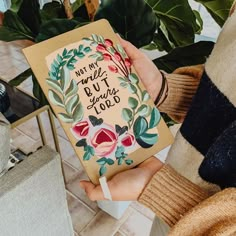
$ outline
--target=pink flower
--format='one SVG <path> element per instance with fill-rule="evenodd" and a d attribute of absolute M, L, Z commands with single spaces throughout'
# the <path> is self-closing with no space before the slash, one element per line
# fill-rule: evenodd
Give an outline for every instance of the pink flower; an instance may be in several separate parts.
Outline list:
<path fill-rule="evenodd" d="M 132 146 L 134 144 L 135 140 L 134 136 L 131 134 L 127 133 L 123 139 L 121 141 L 122 145 L 126 147 Z"/>
<path fill-rule="evenodd" d="M 112 46 L 113 46 L 113 42 L 109 39 L 105 39 L 105 44 L 107 47 Z"/>
<path fill-rule="evenodd" d="M 118 68 L 117 67 L 113 65 L 109 65 L 108 67 L 111 72 L 117 73 L 118 72 Z"/>
<path fill-rule="evenodd" d="M 91 140 L 91 146 L 93 146 L 95 151 L 95 154 L 101 157 L 105 157 L 112 153 L 116 147 L 117 143 L 117 136 L 114 130 L 105 128 L 101 128 L 95 133 Z"/>
<path fill-rule="evenodd" d="M 121 56 L 117 51 L 116 53 L 115 51 L 114 56 L 117 61 L 121 61 Z"/>
<path fill-rule="evenodd" d="M 108 54 L 107 53 L 103 54 L 104 61 L 109 61 L 113 58 Z"/>
<path fill-rule="evenodd" d="M 97 51 L 100 52 L 104 52 L 106 49 L 106 47 L 102 44 L 98 44 L 98 46 L 96 48 Z"/>
<path fill-rule="evenodd" d="M 87 121 L 80 121 L 82 122 L 78 122 L 72 129 L 73 133 L 80 138 L 80 137 L 84 137 L 88 135 L 89 129 L 89 125 Z"/>
<path fill-rule="evenodd" d="M 132 63 L 131 63 L 130 59 L 126 58 L 125 61 L 125 63 L 126 67 L 130 68 Z"/>

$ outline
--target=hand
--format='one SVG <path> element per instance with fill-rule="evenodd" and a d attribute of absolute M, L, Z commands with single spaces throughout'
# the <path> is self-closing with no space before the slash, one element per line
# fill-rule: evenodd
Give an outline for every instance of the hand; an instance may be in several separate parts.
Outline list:
<path fill-rule="evenodd" d="M 156 99 L 159 93 L 161 86 L 161 77 L 162 77 L 160 72 L 155 65 L 148 57 L 129 42 L 124 40 L 117 34 L 118 37 L 120 41 L 120 43 L 126 52 L 128 56 L 131 60 L 134 67 L 139 76 L 139 77 L 147 90 L 153 101 Z"/>
<path fill-rule="evenodd" d="M 161 161 L 154 157 L 151 157 L 145 161 L 135 168 L 125 171 L 121 172 L 116 175 L 108 182 L 108 186 L 111 193 L 112 199 L 116 201 L 129 200 L 136 201 L 140 195 L 155 173 L 160 170 L 163 165 Z M 102 190 L 100 185 L 96 186 L 92 183 L 88 181 L 81 181 L 80 184 L 81 188 L 83 188 L 88 196 L 92 201 L 99 200 L 105 200 Z"/>

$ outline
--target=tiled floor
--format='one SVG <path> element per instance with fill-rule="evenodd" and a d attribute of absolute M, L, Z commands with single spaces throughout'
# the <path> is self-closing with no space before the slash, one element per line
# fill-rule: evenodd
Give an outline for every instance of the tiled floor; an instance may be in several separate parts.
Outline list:
<path fill-rule="evenodd" d="M 154 214 L 148 209 L 135 202 L 131 204 L 121 219 L 117 220 L 99 209 L 96 202 L 89 201 L 84 192 L 79 186 L 79 181 L 86 178 L 86 175 L 83 170 L 64 132 L 60 126 L 57 120 L 55 120 L 57 129 L 58 137 L 60 144 L 61 153 L 63 161 L 63 167 L 65 175 L 66 186 L 68 206 L 70 211 L 76 236 L 113 236 L 148 236 L 150 231 L 152 221 Z M 21 52 L 21 48 L 28 46 L 30 42 L 24 41 L 18 41 L 7 43 L 0 41 L 0 77 L 6 81 L 10 80 L 29 67 L 24 57 Z M 24 152 L 28 153 L 36 150 L 41 145 L 41 142 L 36 120 L 33 119 L 17 127 L 16 129 L 12 130 L 12 147 L 20 147 Z M 50 144 L 53 145 L 52 138 L 49 126 L 48 118 L 46 114 L 42 114 L 43 123 L 47 132 L 46 136 Z M 32 93 L 32 84 L 30 78 L 19 86 L 20 87 L 27 92 Z"/>

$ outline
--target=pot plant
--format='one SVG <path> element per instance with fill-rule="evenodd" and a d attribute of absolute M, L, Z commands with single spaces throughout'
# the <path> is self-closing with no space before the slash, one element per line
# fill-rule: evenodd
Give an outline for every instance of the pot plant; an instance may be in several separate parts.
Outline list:
<path fill-rule="evenodd" d="M 154 60 L 158 68 L 170 72 L 181 66 L 200 64 L 205 62 L 213 47 L 214 42 L 202 42 L 194 43 L 195 34 L 200 34 L 204 23 L 199 13 L 190 7 L 188 0 L 174 0 L 170 1 L 158 0 L 101 0 L 100 6 L 97 0 L 77 0 L 72 4 L 67 0 L 52 1 L 43 5 L 41 10 L 38 0 L 12 0 L 11 8 L 1 15 L 2 23 L 0 26 L 0 40 L 9 41 L 20 39 L 27 39 L 36 43 L 89 23 L 103 18 L 109 21 L 116 32 L 139 48 L 143 47 L 149 50 L 157 49 L 160 51 L 166 51 L 166 55 Z M 233 0 L 195 0 L 206 8 L 218 25 L 222 26 L 227 18 Z M 47 102 L 36 80 L 33 75 L 33 93 L 43 104 Z M 11 84 L 17 86 L 32 74 L 31 69 L 28 69 L 11 81 Z"/>

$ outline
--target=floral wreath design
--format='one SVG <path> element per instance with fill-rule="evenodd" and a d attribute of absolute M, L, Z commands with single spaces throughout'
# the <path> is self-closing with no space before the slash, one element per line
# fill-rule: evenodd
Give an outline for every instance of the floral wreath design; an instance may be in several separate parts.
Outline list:
<path fill-rule="evenodd" d="M 147 132 L 158 125 L 161 117 L 159 111 L 154 107 L 150 106 L 146 103 L 150 98 L 146 90 L 142 91 L 139 85 L 139 80 L 136 74 L 132 73 L 131 66 L 133 65 L 120 44 L 114 45 L 110 39 L 105 39 L 101 36 L 92 34 L 90 38 L 83 38 L 84 41 L 89 42 L 89 46 L 80 45 L 76 48 L 70 50 L 64 49 L 61 55 L 59 53 L 51 64 L 49 74 L 50 78 L 45 79 L 50 88 L 48 92 L 49 100 L 55 105 L 63 108 L 64 112 L 58 113 L 58 118 L 63 122 L 72 124 L 71 131 L 75 138 L 79 140 L 76 144 L 76 146 L 84 149 L 83 161 L 88 161 L 94 156 L 98 157 L 97 163 L 100 167 L 99 172 L 100 177 L 107 172 L 107 165 L 113 165 L 116 161 L 118 165 L 124 164 L 129 165 L 133 164 L 133 159 L 127 158 L 129 152 L 138 144 L 143 148 L 148 148 L 153 146 L 158 140 L 158 134 Z M 131 95 L 128 99 L 128 107 L 122 109 L 122 118 L 128 124 L 122 127 L 116 124 L 115 127 L 104 123 L 102 118 L 98 118 L 94 116 L 90 116 L 84 120 L 84 111 L 78 93 L 78 87 L 77 82 L 70 78 L 70 71 L 75 69 L 74 64 L 79 60 L 87 56 L 93 58 L 97 61 L 106 61 L 111 72 L 119 74 L 118 78 L 121 86 L 129 91 Z M 94 46 L 96 46 L 96 52 L 93 54 L 89 54 Z M 149 122 L 146 118 L 150 117 Z"/>

